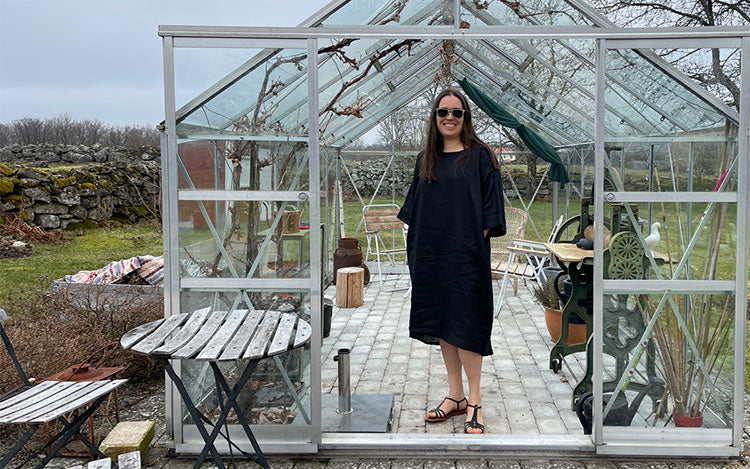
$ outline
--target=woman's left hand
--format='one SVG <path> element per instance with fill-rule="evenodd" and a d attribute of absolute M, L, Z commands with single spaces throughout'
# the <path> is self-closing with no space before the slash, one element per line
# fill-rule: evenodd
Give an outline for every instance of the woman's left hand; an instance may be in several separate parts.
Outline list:
<path fill-rule="evenodd" d="M 485 239 L 486 238 L 489 230 L 488 229 L 484 229 L 483 231 L 483 235 Z"/>

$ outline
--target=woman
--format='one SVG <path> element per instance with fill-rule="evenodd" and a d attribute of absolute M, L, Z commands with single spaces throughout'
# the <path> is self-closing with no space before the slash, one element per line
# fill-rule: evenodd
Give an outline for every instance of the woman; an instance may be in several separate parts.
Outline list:
<path fill-rule="evenodd" d="M 490 339 L 493 315 L 492 283 L 490 269 L 490 237 L 505 235 L 505 221 L 501 179 L 496 159 L 488 146 L 479 139 L 473 128 L 470 109 L 466 98 L 456 90 L 447 89 L 437 96 L 430 115 L 426 146 L 418 156 L 412 184 L 398 217 L 408 225 L 407 253 L 412 285 L 410 336 L 427 344 L 439 344 L 448 375 L 449 392 L 446 398 L 426 415 L 426 422 L 440 422 L 457 415 L 466 414 L 465 432 L 473 434 L 484 433 L 480 391 L 480 379 L 483 356 L 492 354 Z M 463 389 L 462 370 L 466 373 L 469 387 L 468 401 Z"/>

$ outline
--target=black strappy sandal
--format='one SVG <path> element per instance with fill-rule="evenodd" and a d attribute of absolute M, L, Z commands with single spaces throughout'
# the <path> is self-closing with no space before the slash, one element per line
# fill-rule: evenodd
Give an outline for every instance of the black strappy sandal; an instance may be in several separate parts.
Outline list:
<path fill-rule="evenodd" d="M 429 411 L 425 419 L 426 422 L 439 422 L 444 421 L 454 416 L 458 415 L 462 415 L 466 413 L 467 408 L 460 409 L 460 402 L 467 401 L 467 406 L 468 406 L 468 400 L 464 398 L 460 400 L 456 400 L 449 397 L 445 397 L 441 402 L 439 406 Z M 440 408 L 447 399 L 455 403 L 456 403 L 456 409 L 452 411 L 447 413 Z M 429 414 L 430 412 L 434 413 L 435 417 L 430 417 Z"/>
<path fill-rule="evenodd" d="M 472 405 L 467 403 L 467 408 L 470 407 L 474 408 L 474 413 L 472 417 L 469 421 L 465 422 L 465 433 L 472 434 L 484 434 L 484 425 L 477 422 L 477 411 L 483 407 L 480 405 Z M 479 432 L 468 432 L 469 428 L 482 430 Z"/>

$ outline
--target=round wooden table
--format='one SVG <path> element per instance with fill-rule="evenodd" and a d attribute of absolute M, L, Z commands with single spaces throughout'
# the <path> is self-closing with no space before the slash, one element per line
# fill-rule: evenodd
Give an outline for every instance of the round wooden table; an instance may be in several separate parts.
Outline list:
<path fill-rule="evenodd" d="M 292 314 L 275 311 L 254 310 L 216 311 L 206 308 L 190 313 L 185 313 L 154 321 L 135 328 L 125 334 L 120 342 L 123 349 L 151 357 L 160 361 L 177 388 L 205 444 L 194 468 L 200 467 L 209 452 L 219 469 L 225 467 L 214 443 L 232 408 L 236 415 L 255 451 L 255 455 L 242 452 L 263 467 L 269 466 L 251 430 L 243 409 L 237 404 L 237 397 L 249 379 L 259 360 L 293 350 L 308 343 L 311 337 L 311 327 L 307 322 Z M 196 408 L 181 378 L 174 370 L 170 361 L 175 359 L 207 361 L 214 373 L 221 411 L 215 425 Z M 217 363 L 222 362 L 243 360 L 244 366 L 240 379 L 231 388 Z M 211 434 L 207 431 L 205 423 L 213 427 Z M 232 445 L 227 432 L 225 436 L 228 443 Z M 298 400 L 298 407 L 304 411 Z M 292 387 L 293 395 L 297 396 Z"/>

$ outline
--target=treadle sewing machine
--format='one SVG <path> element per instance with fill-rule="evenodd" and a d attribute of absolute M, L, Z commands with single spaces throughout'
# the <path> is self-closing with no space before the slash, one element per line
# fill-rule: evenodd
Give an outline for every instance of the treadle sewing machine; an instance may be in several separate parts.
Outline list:
<path fill-rule="evenodd" d="M 587 351 L 587 363 L 585 372 L 574 388 L 572 401 L 574 409 L 578 398 L 592 391 L 593 361 L 593 342 L 591 338 L 593 327 L 593 250 L 581 249 L 575 245 L 585 236 L 592 238 L 593 217 L 590 213 L 591 198 L 584 198 L 581 202 L 581 215 L 570 218 L 563 224 L 556 237 L 547 247 L 557 259 L 562 272 L 556 277 L 555 282 L 566 282 L 566 286 L 557 290 L 566 292 L 561 298 L 564 302 L 561 321 L 561 333 L 559 339 L 550 352 L 550 367 L 556 374 L 561 369 L 564 357 L 575 352 Z M 617 295 L 605 295 L 603 315 L 603 352 L 615 359 L 612 380 L 604 382 L 604 393 L 611 392 L 616 386 L 618 378 L 625 372 L 630 355 L 645 330 L 642 312 L 645 311 L 642 298 L 636 294 L 621 294 Z M 630 205 L 636 220 L 631 220 L 622 204 L 611 204 L 611 218 L 604 217 L 604 221 L 611 234 L 610 239 L 605 231 L 604 276 L 609 279 L 645 279 L 649 266 L 648 258 L 635 230 L 642 230 L 642 221 L 638 216 L 638 206 Z M 664 382 L 657 377 L 653 360 L 653 345 L 648 343 L 645 361 L 645 383 L 630 382 L 628 389 L 639 392 L 629 410 L 627 400 L 619 396 L 615 407 L 622 408 L 620 412 L 611 412 L 606 421 L 607 425 L 629 425 L 643 397 L 649 396 L 654 405 L 664 391 Z M 578 344 L 568 344 L 568 326 L 572 323 L 582 323 L 586 325 L 586 342 Z M 654 258 L 659 262 L 667 261 L 663 256 L 654 253 Z"/>

